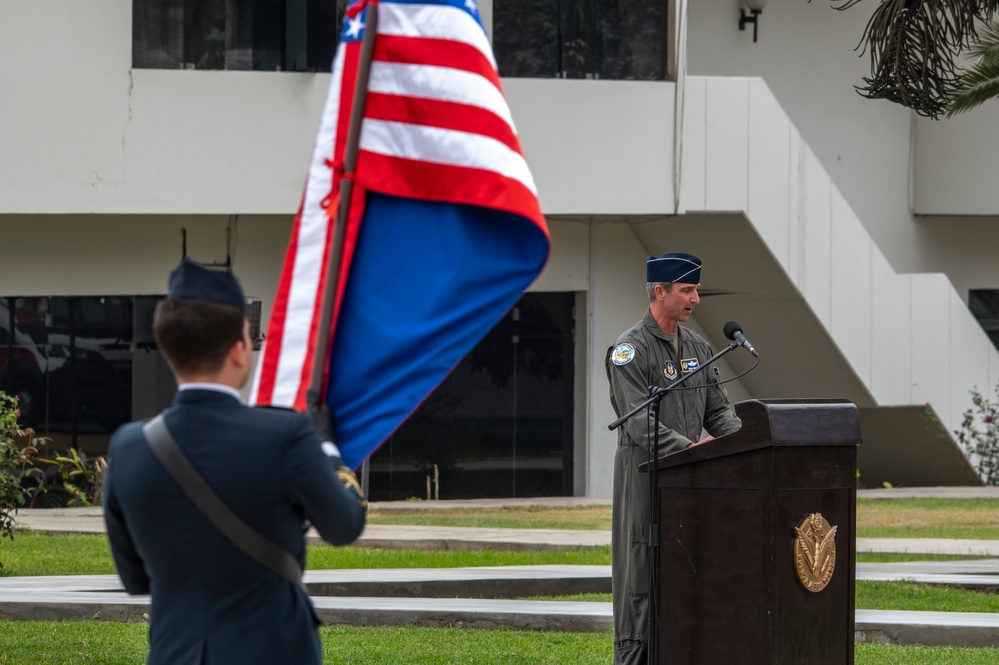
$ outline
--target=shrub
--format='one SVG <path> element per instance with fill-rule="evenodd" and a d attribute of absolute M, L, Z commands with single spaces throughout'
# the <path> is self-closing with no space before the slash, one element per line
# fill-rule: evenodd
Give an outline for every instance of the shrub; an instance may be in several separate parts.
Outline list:
<path fill-rule="evenodd" d="M 999 401 L 992 402 L 975 389 L 971 391 L 973 408 L 968 409 L 964 415 L 961 427 L 955 433 L 958 441 L 968 454 L 971 461 L 983 482 L 987 485 L 999 485 Z M 999 387 L 996 388 L 997 396 L 999 396 Z"/>
<path fill-rule="evenodd" d="M 26 492 L 21 485 L 21 477 L 25 469 L 30 466 L 37 451 L 34 445 L 37 441 L 32 430 L 28 429 L 22 430 L 18 424 L 19 414 L 17 398 L 0 391 L 0 538 L 14 538 L 14 518 L 19 507 L 24 504 Z"/>
<path fill-rule="evenodd" d="M 49 458 L 37 457 L 36 464 L 22 480 L 28 494 L 30 507 L 91 506 L 101 503 L 103 480 L 107 465 L 104 457 L 90 458 L 84 453 L 70 447 L 65 453 Z"/>

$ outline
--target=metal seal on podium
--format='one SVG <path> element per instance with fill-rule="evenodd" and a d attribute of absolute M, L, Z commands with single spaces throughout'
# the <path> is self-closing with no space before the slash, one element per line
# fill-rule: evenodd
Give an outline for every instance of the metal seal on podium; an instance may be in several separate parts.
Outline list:
<path fill-rule="evenodd" d="M 838 527 L 832 525 L 819 513 L 812 513 L 806 517 L 794 529 L 795 534 L 793 554 L 795 569 L 799 581 L 806 590 L 817 593 L 826 588 L 834 573 L 836 554 L 835 535 Z"/>

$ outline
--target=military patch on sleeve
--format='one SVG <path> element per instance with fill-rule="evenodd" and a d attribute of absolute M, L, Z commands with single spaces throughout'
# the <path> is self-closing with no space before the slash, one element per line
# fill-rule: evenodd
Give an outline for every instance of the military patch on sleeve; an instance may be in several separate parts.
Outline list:
<path fill-rule="evenodd" d="M 680 363 L 681 369 L 683 373 L 689 373 L 697 370 L 699 366 L 699 362 L 697 358 L 681 359 Z"/>
<path fill-rule="evenodd" d="M 626 343 L 622 343 L 615 347 L 611 355 L 611 359 L 614 365 L 621 366 L 626 365 L 634 359 L 635 353 L 635 348 L 633 345 Z"/>

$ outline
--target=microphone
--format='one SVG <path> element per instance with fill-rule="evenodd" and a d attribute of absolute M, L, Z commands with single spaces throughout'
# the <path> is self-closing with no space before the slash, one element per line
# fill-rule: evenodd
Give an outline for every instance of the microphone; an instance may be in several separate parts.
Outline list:
<path fill-rule="evenodd" d="M 759 354 L 752 345 L 746 338 L 743 333 L 741 326 L 736 321 L 730 321 L 724 325 L 723 330 L 726 337 L 733 341 L 738 345 L 745 347 L 754 357 L 759 358 Z"/>

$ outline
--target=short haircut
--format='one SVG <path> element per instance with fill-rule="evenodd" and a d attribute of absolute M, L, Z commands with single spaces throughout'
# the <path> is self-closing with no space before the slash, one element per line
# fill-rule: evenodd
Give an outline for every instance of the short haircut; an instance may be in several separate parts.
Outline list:
<path fill-rule="evenodd" d="M 233 306 L 205 300 L 167 298 L 158 303 L 154 313 L 153 332 L 156 343 L 167 359 L 175 373 L 184 375 L 197 374 L 209 374 L 219 371 L 224 364 L 226 355 L 235 343 L 243 340 L 245 315 L 241 310 Z"/>
<path fill-rule="evenodd" d="M 673 284 L 673 282 L 647 282 L 647 291 L 649 298 L 650 303 L 655 300 L 655 289 L 656 285 L 664 287 L 667 293 L 671 293 Z"/>

